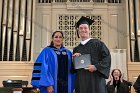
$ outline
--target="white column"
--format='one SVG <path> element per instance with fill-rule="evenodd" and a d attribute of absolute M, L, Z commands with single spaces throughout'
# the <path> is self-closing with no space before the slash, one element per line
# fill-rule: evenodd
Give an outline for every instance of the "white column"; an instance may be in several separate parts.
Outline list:
<path fill-rule="evenodd" d="M 127 79 L 127 69 L 126 56 L 126 49 L 111 49 L 110 54 L 111 52 L 111 61 L 112 59 L 111 66 L 111 71 L 114 69 L 120 69 L 123 75 L 123 78 L 126 79 Z"/>

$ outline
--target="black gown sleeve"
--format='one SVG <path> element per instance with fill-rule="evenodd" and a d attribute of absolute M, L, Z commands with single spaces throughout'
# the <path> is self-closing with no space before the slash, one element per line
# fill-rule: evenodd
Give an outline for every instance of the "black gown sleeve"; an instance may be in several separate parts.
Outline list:
<path fill-rule="evenodd" d="M 139 75 L 136 81 L 133 86 L 136 91 L 138 92 L 136 93 L 140 93 L 140 75 Z"/>
<path fill-rule="evenodd" d="M 72 58 L 71 70 L 70 72 L 73 74 L 76 73 L 76 68 L 75 70 L 73 60 Z M 72 50 L 75 51 L 77 49 L 75 48 Z M 74 52 L 73 51 L 73 53 L 74 53 Z"/>
<path fill-rule="evenodd" d="M 76 73 L 76 68 L 75 70 L 74 65 L 72 61 L 71 70 L 70 72 L 73 74 Z"/>
<path fill-rule="evenodd" d="M 111 63 L 111 56 L 109 51 L 105 44 L 102 42 L 101 43 L 99 51 L 101 52 L 99 52 L 101 56 L 99 61 L 98 64 L 95 64 L 95 68 L 96 67 L 98 72 L 105 78 L 108 79 L 110 71 Z"/>
<path fill-rule="evenodd" d="M 121 82 L 118 88 L 116 86 L 117 90 L 117 93 L 129 93 L 129 89 L 128 82 L 124 80 L 122 81 L 124 82 Z M 107 89 L 108 93 L 114 93 L 115 92 L 115 88 L 114 85 L 110 85 L 110 80 L 107 84 Z"/>
<path fill-rule="evenodd" d="M 110 85 L 110 80 L 107 84 L 107 89 L 108 93 L 114 93 L 115 89 L 114 85 Z"/>
<path fill-rule="evenodd" d="M 122 83 L 121 81 L 119 88 L 118 89 L 118 93 L 129 93 L 129 89 L 128 82 L 127 81 L 123 81 Z"/>

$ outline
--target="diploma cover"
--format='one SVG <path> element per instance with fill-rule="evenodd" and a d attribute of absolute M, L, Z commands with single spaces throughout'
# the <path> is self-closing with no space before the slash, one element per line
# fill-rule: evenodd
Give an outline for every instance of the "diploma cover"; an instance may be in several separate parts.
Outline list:
<path fill-rule="evenodd" d="M 81 55 L 77 57 L 76 55 L 74 58 L 74 65 L 75 69 L 78 69 L 88 67 L 86 66 L 91 65 L 91 58 L 90 54 L 83 54 L 85 55 Z"/>

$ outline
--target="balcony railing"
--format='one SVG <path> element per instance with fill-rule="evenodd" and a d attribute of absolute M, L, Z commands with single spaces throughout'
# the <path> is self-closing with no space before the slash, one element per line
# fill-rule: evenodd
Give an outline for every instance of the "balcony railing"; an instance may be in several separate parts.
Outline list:
<path fill-rule="evenodd" d="M 121 3 L 121 0 L 38 0 L 38 3 L 46 3 L 59 2 L 89 2 L 102 3 Z"/>

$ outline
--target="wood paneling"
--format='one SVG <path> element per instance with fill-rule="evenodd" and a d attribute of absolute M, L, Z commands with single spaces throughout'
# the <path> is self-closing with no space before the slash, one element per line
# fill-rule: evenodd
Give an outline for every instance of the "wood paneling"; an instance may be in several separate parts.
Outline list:
<path fill-rule="evenodd" d="M 9 80 L 7 79 L 16 80 L 24 80 L 29 82 L 29 86 L 32 86 L 30 84 L 32 72 L 33 66 L 33 62 L 0 62 L 0 87 L 3 86 L 2 83 L 3 80 Z"/>
<path fill-rule="evenodd" d="M 132 82 L 133 82 L 133 85 L 135 81 L 140 73 L 140 62 L 128 62 L 128 80 Z M 133 91 L 135 91 L 133 87 L 132 88 L 132 93 L 136 93 Z"/>

